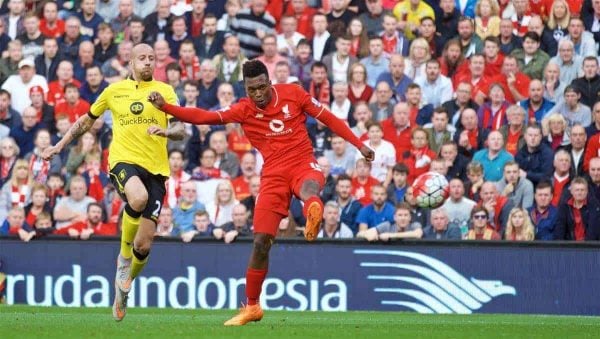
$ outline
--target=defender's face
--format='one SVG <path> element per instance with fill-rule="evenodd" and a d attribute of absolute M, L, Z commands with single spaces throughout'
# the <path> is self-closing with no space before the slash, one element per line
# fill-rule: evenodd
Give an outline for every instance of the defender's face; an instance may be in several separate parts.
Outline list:
<path fill-rule="evenodd" d="M 265 108 L 271 100 L 271 82 L 264 73 L 260 75 L 252 78 L 245 78 L 245 85 L 246 91 L 251 100 L 260 108 Z"/>
<path fill-rule="evenodd" d="M 134 72 L 138 80 L 148 81 L 152 81 L 153 74 L 155 67 L 155 54 L 152 48 L 148 47 L 149 48 L 140 48 L 135 51 L 132 56 L 131 65 Z"/>

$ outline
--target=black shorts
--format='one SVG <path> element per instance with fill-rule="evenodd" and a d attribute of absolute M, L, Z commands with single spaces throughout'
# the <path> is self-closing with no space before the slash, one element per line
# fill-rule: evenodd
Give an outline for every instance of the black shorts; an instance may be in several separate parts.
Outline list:
<path fill-rule="evenodd" d="M 127 198 L 124 191 L 125 185 L 130 178 L 135 176 L 139 177 L 141 181 L 144 185 L 148 194 L 148 201 L 142 213 L 143 217 L 157 222 L 166 193 L 165 183 L 168 178 L 161 175 L 152 174 L 142 167 L 137 165 L 125 163 L 117 163 L 109 172 L 110 178 L 117 191 L 122 199 L 127 203 Z"/>

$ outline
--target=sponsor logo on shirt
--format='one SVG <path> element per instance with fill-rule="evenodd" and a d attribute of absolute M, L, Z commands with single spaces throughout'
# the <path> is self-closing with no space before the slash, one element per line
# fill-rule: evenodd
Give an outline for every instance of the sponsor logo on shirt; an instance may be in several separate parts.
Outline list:
<path fill-rule="evenodd" d="M 288 105 L 286 104 L 287 105 L 283 106 L 282 111 L 284 114 L 284 120 L 286 120 L 292 117 L 291 116 L 290 114 Z"/>
<path fill-rule="evenodd" d="M 144 109 L 144 105 L 142 102 L 136 101 L 137 102 L 133 102 L 130 106 L 130 112 L 135 115 L 137 115 L 141 114 Z"/>
<path fill-rule="evenodd" d="M 138 116 L 137 117 L 125 118 L 119 118 L 119 122 L 121 126 L 134 125 L 146 124 L 149 125 L 158 125 L 159 123 L 157 119 L 153 117 L 149 118 Z"/>

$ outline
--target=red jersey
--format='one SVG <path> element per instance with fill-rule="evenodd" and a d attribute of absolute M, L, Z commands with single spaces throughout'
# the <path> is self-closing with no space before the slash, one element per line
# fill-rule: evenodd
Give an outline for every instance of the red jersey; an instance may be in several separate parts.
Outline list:
<path fill-rule="evenodd" d="M 50 105 L 56 105 L 64 101 L 64 86 L 62 86 L 58 80 L 56 80 L 49 83 L 48 86 L 47 103 Z M 74 84 L 79 88 L 81 87 L 81 83 L 76 79 L 72 79 L 70 83 Z"/>
<path fill-rule="evenodd" d="M 319 102 L 311 96 L 299 86 L 294 84 L 277 84 L 272 86 L 271 93 L 271 100 L 264 109 L 257 107 L 251 99 L 243 98 L 236 104 L 218 111 L 212 112 L 196 108 L 184 108 L 168 104 L 163 105 L 162 109 L 167 113 L 172 115 L 183 121 L 195 124 L 215 124 L 240 123 L 245 134 L 253 146 L 260 152 L 264 159 L 263 172 L 271 170 L 277 171 L 278 166 L 285 166 L 307 160 L 314 161 L 313 148 L 305 125 L 306 117 L 305 113 L 324 123 L 334 132 L 360 149 L 363 145 L 342 120 L 337 118 Z"/>
<path fill-rule="evenodd" d="M 396 151 L 396 158 L 397 162 L 404 158 L 404 154 L 409 153 L 411 148 L 411 138 L 412 128 L 409 126 L 400 131 L 398 131 L 393 122 L 393 118 L 391 117 L 382 122 L 381 124 L 383 132 L 383 139 L 388 141 L 393 144 Z"/>
<path fill-rule="evenodd" d="M 57 103 L 55 107 L 55 117 L 63 115 L 68 115 L 71 123 L 73 123 L 81 116 L 87 114 L 90 108 L 90 104 L 86 101 L 82 99 L 78 99 L 75 105 L 71 105 L 64 100 L 60 103 Z"/>
<path fill-rule="evenodd" d="M 55 27 L 51 28 L 48 27 L 47 24 L 46 20 L 42 18 L 39 23 L 39 27 L 40 31 L 45 37 L 52 38 L 58 38 L 62 36 L 65 32 L 65 22 L 62 20 L 58 19 L 57 18 Z"/>
<path fill-rule="evenodd" d="M 373 185 L 380 184 L 378 180 L 371 176 L 369 176 L 366 182 L 361 184 L 356 177 L 352 179 L 352 189 L 351 193 L 353 197 L 355 197 L 364 207 L 372 202 L 371 195 L 371 189 Z"/>
<path fill-rule="evenodd" d="M 501 73 L 502 65 L 504 60 L 504 56 L 502 53 L 498 53 L 496 60 L 492 62 L 487 60 L 487 57 L 485 61 L 484 76 L 490 78 L 494 77 Z"/>
<path fill-rule="evenodd" d="M 249 183 L 243 175 L 242 175 L 231 181 L 231 182 L 234 189 L 236 200 L 240 201 L 251 195 L 250 194 L 249 187 Z"/>

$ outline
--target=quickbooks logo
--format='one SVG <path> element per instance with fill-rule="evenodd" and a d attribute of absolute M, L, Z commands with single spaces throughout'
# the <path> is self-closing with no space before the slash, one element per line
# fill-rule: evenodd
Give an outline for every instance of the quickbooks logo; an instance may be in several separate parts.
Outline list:
<path fill-rule="evenodd" d="M 137 124 L 158 125 L 159 123 L 157 119 L 153 117 L 149 118 L 142 117 L 140 116 L 136 116 L 138 117 L 124 118 L 119 118 L 119 122 L 121 126 L 124 126 Z"/>
<path fill-rule="evenodd" d="M 353 250 L 354 254 L 361 255 L 361 260 L 364 255 L 369 255 L 369 260 L 361 261 L 359 266 L 369 268 L 368 280 L 376 281 L 373 291 L 384 296 L 381 300 L 381 305 L 392 305 L 422 313 L 448 313 L 469 314 L 479 309 L 494 298 L 504 294 L 516 296 L 517 292 L 514 287 L 506 285 L 501 281 L 491 280 L 468 279 L 446 264 L 435 258 L 414 252 L 386 250 Z M 388 260 L 392 258 L 397 260 Z"/>

